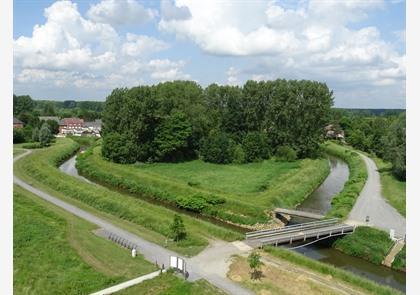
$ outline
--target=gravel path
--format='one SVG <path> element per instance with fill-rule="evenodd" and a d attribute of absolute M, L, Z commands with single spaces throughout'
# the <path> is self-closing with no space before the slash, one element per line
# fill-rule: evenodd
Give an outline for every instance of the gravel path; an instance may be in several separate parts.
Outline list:
<path fill-rule="evenodd" d="M 366 216 L 369 216 L 369 224 L 375 227 L 388 231 L 391 229 L 395 229 L 395 236 L 404 237 L 406 232 L 406 220 L 400 213 L 385 200 L 381 193 L 381 189 L 380 176 L 376 165 L 373 160 L 363 154 L 359 153 L 365 162 L 368 172 L 368 178 L 366 183 L 353 208 L 350 213 L 346 223 L 359 224 L 365 224 Z"/>
<path fill-rule="evenodd" d="M 254 294 L 254 293 L 229 280 L 226 276 L 227 255 L 238 254 L 244 251 L 238 247 L 233 243 L 221 242 L 218 245 L 220 249 L 215 249 L 214 244 L 206 249 L 196 257 L 192 258 L 185 258 L 189 275 L 188 279 L 192 281 L 203 278 L 228 293 L 233 294 Z M 164 264 L 166 268 L 169 263 L 169 256 L 174 255 L 174 256 L 183 257 L 174 252 L 150 242 L 90 213 L 57 198 L 34 187 L 14 175 L 14 183 L 43 199 L 109 232 L 111 232 L 137 245 L 140 253 L 149 261 L 153 263 L 157 262 L 160 265 Z M 14 162 L 32 152 L 27 150 L 25 153 L 14 158 Z M 216 263 L 209 263 L 209 258 Z M 214 254 L 209 257 L 209 253 Z"/>

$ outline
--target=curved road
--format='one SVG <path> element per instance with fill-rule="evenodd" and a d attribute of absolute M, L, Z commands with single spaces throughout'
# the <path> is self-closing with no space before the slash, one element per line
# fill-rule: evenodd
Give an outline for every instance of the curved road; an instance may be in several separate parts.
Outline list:
<path fill-rule="evenodd" d="M 228 268 L 230 255 L 237 254 L 249 251 L 251 248 L 242 248 L 236 244 L 239 242 L 228 243 L 220 241 L 216 244 L 213 244 L 202 252 L 197 256 L 192 258 L 185 258 L 189 274 L 189 280 L 193 281 L 202 278 L 206 279 L 210 283 L 231 294 L 242 294 L 246 295 L 255 293 L 243 288 L 226 277 L 226 272 Z M 164 264 L 167 268 L 170 255 L 181 257 L 176 253 L 144 239 L 121 228 L 107 221 L 51 195 L 36 188 L 14 175 L 13 177 L 14 183 L 43 199 L 83 219 L 98 226 L 104 230 L 115 234 L 137 245 L 140 253 L 149 261 L 153 263 L 157 262 L 160 265 Z M 24 153 L 14 158 L 14 162 L 31 153 L 29 150 Z"/>
<path fill-rule="evenodd" d="M 406 233 L 406 219 L 398 211 L 387 202 L 381 193 L 381 189 L 380 176 L 376 165 L 373 160 L 361 153 L 359 154 L 363 159 L 366 165 L 368 173 L 367 181 L 356 202 L 356 203 L 350 213 L 347 222 L 345 223 L 366 225 L 366 216 L 369 216 L 369 225 L 388 231 L 391 229 L 395 229 L 395 235 L 399 237 L 404 237 Z"/>

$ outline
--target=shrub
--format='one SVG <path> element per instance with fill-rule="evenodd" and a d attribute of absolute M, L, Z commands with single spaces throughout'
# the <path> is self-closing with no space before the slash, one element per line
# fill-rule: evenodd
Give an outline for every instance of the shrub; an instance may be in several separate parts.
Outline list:
<path fill-rule="evenodd" d="M 297 154 L 295 150 L 288 146 L 279 146 L 276 151 L 275 157 L 276 159 L 276 161 L 282 161 L 291 162 L 297 159 Z"/>
<path fill-rule="evenodd" d="M 205 199 L 200 196 L 188 197 L 184 196 L 180 196 L 176 198 L 176 203 L 178 207 L 191 211 L 201 213 L 208 205 Z"/>
<path fill-rule="evenodd" d="M 222 204 L 226 202 L 226 199 L 215 195 L 205 195 L 203 197 L 207 203 L 211 204 L 212 205 Z"/>
<path fill-rule="evenodd" d="M 180 215 L 176 214 L 175 213 L 173 222 L 170 227 L 170 237 L 175 241 L 179 241 L 185 239 L 187 234 L 186 231 L 185 226 L 182 219 Z"/>
<path fill-rule="evenodd" d="M 39 131 L 39 141 L 41 145 L 41 146 L 46 147 L 44 146 L 49 146 L 51 142 L 54 137 L 51 132 L 49 125 L 47 123 L 43 123 L 43 124 L 40 130 Z"/>
<path fill-rule="evenodd" d="M 216 131 L 212 131 L 207 138 L 206 137 L 203 141 L 200 149 L 200 153 L 204 161 L 214 163 L 223 164 L 227 164 L 233 162 L 233 141 L 229 138 L 227 134 L 222 132 Z"/>
<path fill-rule="evenodd" d="M 22 128 L 14 128 L 13 131 L 13 143 L 16 144 L 25 142 L 25 136 L 23 130 L 20 129 Z"/>
<path fill-rule="evenodd" d="M 34 142 L 36 143 L 29 143 L 22 145 L 22 148 L 29 149 L 35 149 L 44 147 L 38 142 Z"/>
<path fill-rule="evenodd" d="M 243 141 L 243 149 L 245 154 L 245 158 L 246 162 L 251 162 L 258 161 L 262 159 L 268 159 L 270 155 L 269 148 L 268 139 L 266 134 L 257 132 L 249 132 L 245 137 Z"/>
<path fill-rule="evenodd" d="M 105 159 L 110 160 L 117 163 L 132 163 L 136 162 L 137 150 L 133 137 L 127 134 L 110 133 L 103 138 L 102 155 Z"/>
<path fill-rule="evenodd" d="M 241 145 L 236 145 L 233 151 L 233 163 L 237 164 L 241 164 L 245 163 L 245 153 Z"/>

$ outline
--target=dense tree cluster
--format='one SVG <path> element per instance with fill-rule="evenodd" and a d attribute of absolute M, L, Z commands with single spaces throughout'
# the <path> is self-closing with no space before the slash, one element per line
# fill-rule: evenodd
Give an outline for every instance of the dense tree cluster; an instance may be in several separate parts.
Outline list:
<path fill-rule="evenodd" d="M 386 113 L 380 113 L 380 115 L 373 115 L 369 112 L 361 112 L 337 110 L 333 116 L 335 124 L 345 131 L 346 137 L 346 142 L 358 149 L 367 152 L 372 153 L 379 157 L 392 163 L 393 165 L 392 171 L 397 178 L 401 180 L 405 180 L 406 160 L 406 151 L 405 112 L 396 113 L 396 111 Z"/>
<path fill-rule="evenodd" d="M 279 146 L 288 146 L 299 157 L 316 156 L 333 101 L 333 94 L 324 83 L 302 80 L 276 80 L 263 82 L 247 81 L 243 87 L 210 85 L 204 90 L 197 83 L 190 81 L 174 81 L 151 86 L 141 86 L 132 88 L 115 89 L 107 98 L 103 115 L 104 157 L 117 162 L 152 161 L 177 161 L 194 158 L 200 156 L 206 161 L 217 163 L 238 163 L 256 161 L 267 158 L 274 154 Z M 129 158 L 123 154 L 128 150 L 123 145 L 135 147 L 135 151 Z M 116 140 L 122 136 L 126 140 Z"/>

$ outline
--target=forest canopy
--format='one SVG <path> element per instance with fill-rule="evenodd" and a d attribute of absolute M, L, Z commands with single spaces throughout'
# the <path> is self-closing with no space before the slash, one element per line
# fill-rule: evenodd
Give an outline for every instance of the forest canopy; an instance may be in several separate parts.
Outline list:
<path fill-rule="evenodd" d="M 280 79 L 273 81 L 248 81 L 241 87 L 212 84 L 204 89 L 194 81 L 177 81 L 161 83 L 157 85 L 115 89 L 107 98 L 103 113 L 103 157 L 119 163 L 170 161 L 179 161 L 201 157 L 205 160 L 217 163 L 229 163 L 240 160 L 234 158 L 239 156 L 241 161 L 258 161 L 274 154 L 279 146 L 287 146 L 294 150 L 299 158 L 317 156 L 319 145 L 323 139 L 324 127 L 328 122 L 333 101 L 333 94 L 325 83 L 303 80 L 285 80 Z M 129 150 L 130 156 L 126 157 Z"/>

